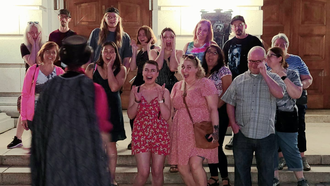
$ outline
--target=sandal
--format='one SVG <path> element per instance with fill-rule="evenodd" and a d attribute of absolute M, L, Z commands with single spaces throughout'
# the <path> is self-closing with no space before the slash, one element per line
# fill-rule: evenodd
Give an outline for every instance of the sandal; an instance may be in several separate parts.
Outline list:
<path fill-rule="evenodd" d="M 177 165 L 171 165 L 169 171 L 171 173 L 177 173 L 178 172 L 178 168 Z"/>
<path fill-rule="evenodd" d="M 211 184 L 212 183 L 207 183 L 207 186 L 219 186 L 219 179 L 217 179 L 210 177 L 209 181 L 210 180 L 213 180 L 215 182 Z"/>
<path fill-rule="evenodd" d="M 229 182 L 227 184 L 223 184 L 223 186 L 231 186 L 230 183 L 230 182 L 229 178 L 222 178 L 222 182 L 225 181 Z"/>

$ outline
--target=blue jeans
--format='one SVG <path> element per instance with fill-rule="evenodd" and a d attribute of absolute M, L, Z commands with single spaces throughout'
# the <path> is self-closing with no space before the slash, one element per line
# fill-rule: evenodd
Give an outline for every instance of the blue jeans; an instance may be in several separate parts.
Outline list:
<path fill-rule="evenodd" d="M 276 131 L 275 135 L 277 144 L 276 149 L 280 148 L 286 161 L 289 170 L 294 171 L 302 171 L 303 169 L 302 160 L 297 144 L 298 144 L 297 140 L 298 132 L 293 133 L 279 132 Z M 274 170 L 278 170 L 278 154 L 276 151 L 274 154 Z"/>
<path fill-rule="evenodd" d="M 258 186 L 273 186 L 274 171 L 274 167 L 273 163 L 274 163 L 273 157 L 275 152 L 275 134 L 271 134 L 263 139 L 253 139 L 245 137 L 241 131 L 234 135 L 233 144 L 233 150 L 235 165 L 235 185 L 244 186 L 252 186 L 251 173 L 251 168 L 254 151 L 255 153 L 256 160 L 258 172 Z"/>

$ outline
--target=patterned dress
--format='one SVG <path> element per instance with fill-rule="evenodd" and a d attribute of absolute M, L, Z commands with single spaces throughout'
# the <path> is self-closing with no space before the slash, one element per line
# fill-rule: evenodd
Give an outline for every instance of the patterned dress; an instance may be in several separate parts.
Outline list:
<path fill-rule="evenodd" d="M 183 101 L 181 86 L 184 81 L 180 81 L 174 85 L 171 93 L 171 97 L 173 105 L 176 111 L 174 115 L 173 122 L 171 126 L 170 132 L 171 138 L 171 153 L 168 160 L 169 164 L 176 165 L 187 165 L 190 157 L 195 156 L 205 157 L 208 161 L 208 163 L 218 163 L 218 148 L 210 149 L 206 149 L 196 148 L 195 144 L 195 140 L 193 126 Z M 208 107 L 207 102 L 205 97 L 211 95 L 217 94 L 217 90 L 213 82 L 206 78 L 202 78 L 195 83 L 195 88 L 187 90 L 187 94 L 186 101 L 194 122 L 211 121 L 210 114 Z"/>
<path fill-rule="evenodd" d="M 166 121 L 161 116 L 160 111 L 160 107 L 157 96 L 148 103 L 146 99 L 142 95 L 141 101 L 138 106 L 137 116 L 134 121 L 132 136 L 132 154 L 134 155 L 138 153 L 150 152 L 155 154 L 162 155 L 168 155 L 170 151 L 170 138 L 168 132 L 168 125 Z"/>

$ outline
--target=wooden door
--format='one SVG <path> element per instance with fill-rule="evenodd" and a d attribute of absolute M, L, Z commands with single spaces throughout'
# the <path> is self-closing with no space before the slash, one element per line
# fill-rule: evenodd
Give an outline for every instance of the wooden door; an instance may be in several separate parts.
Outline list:
<path fill-rule="evenodd" d="M 69 27 L 80 35 L 82 35 L 88 38 L 92 30 L 99 27 L 103 16 L 105 11 L 108 7 L 113 6 L 119 9 L 120 15 L 122 19 L 122 23 L 124 31 L 130 35 L 131 39 L 136 39 L 136 33 L 138 28 L 143 25 L 147 25 L 151 27 L 152 20 L 151 17 L 152 13 L 149 9 L 149 0 L 65 0 L 65 7 L 70 11 L 72 18 Z M 122 100 L 122 105 L 123 109 L 126 109 L 128 105 L 128 99 L 131 86 L 128 81 L 134 77 L 137 71 L 131 71 L 128 75 L 125 83 L 122 90 L 124 92 L 121 94 Z"/>
<path fill-rule="evenodd" d="M 299 55 L 307 65 L 313 77 L 313 84 L 308 89 L 308 108 L 330 108 L 330 86 L 328 86 L 330 79 L 329 75 L 330 69 L 330 53 L 328 52 L 330 49 L 330 3 L 326 0 L 282 0 L 278 1 L 268 0 L 264 0 L 263 12 L 264 16 L 263 25 L 263 34 L 262 38 L 266 47 L 271 46 L 271 38 L 280 32 L 285 33 L 288 37 L 290 42 L 289 53 Z"/>

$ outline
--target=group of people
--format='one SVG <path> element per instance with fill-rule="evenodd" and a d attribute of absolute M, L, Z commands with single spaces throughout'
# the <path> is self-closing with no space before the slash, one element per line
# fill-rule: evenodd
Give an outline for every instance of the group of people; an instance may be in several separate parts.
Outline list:
<path fill-rule="evenodd" d="M 26 33 L 26 42 L 21 46 L 22 56 L 27 65 L 27 71 L 23 86 L 20 110 L 20 117 L 16 135 L 7 148 L 22 147 L 21 137 L 24 129 L 32 129 L 31 160 L 32 182 L 36 185 L 46 185 L 55 181 L 63 185 L 117 185 L 115 178 L 117 159 L 117 151 L 116 142 L 126 139 L 120 96 L 120 91 L 125 81 L 129 70 L 137 70 L 137 74 L 133 80 L 127 112 L 132 128 L 132 140 L 128 147 L 136 159 L 138 171 L 133 186 L 145 185 L 151 171 L 153 185 L 163 185 L 164 181 L 163 170 L 166 156 L 171 167 L 170 172 L 179 172 L 186 185 L 190 186 L 199 185 L 215 186 L 220 184 L 218 173 L 219 168 L 222 186 L 231 185 L 228 175 L 227 159 L 222 148 L 227 127 L 231 125 L 234 135 L 233 140 L 233 149 L 235 164 L 235 185 L 251 185 L 250 170 L 254 151 L 257 162 L 259 185 L 279 185 L 278 164 L 283 165 L 283 160 L 295 174 L 299 185 L 304 186 L 309 185 L 303 175 L 303 169 L 306 163 L 303 153 L 306 149 L 306 138 L 300 136 L 304 131 L 304 115 L 307 103 L 296 104 L 296 99 L 308 95 L 303 93 L 312 84 L 312 78 L 305 63 L 297 56 L 287 53 L 289 42 L 285 34 L 280 33 L 273 38 L 271 48 L 266 52 L 258 38 L 246 33 L 247 24 L 242 16 L 235 16 L 230 24 L 235 37 L 227 41 L 222 50 L 213 40 L 213 31 L 211 21 L 203 19 L 198 22 L 193 32 L 193 41 L 186 44 L 183 50 L 176 49 L 176 35 L 172 28 L 165 27 L 160 34 L 160 46 L 155 45 L 157 39 L 149 26 L 143 26 L 138 29 L 136 39 L 131 39 L 129 35 L 123 31 L 121 19 L 118 8 L 110 7 L 105 12 L 99 28 L 93 29 L 88 41 L 69 29 L 70 13 L 64 9 L 59 11 L 60 28 L 49 35 L 49 41 L 42 45 L 41 28 L 38 22 L 29 22 Z M 212 123 L 213 132 L 205 137 L 212 143 L 219 143 L 218 148 L 206 149 L 196 147 L 194 128 L 194 123 L 208 121 Z M 207 179 L 203 164 L 206 158 L 212 176 Z M 61 67 L 55 66 L 57 62 Z"/>

